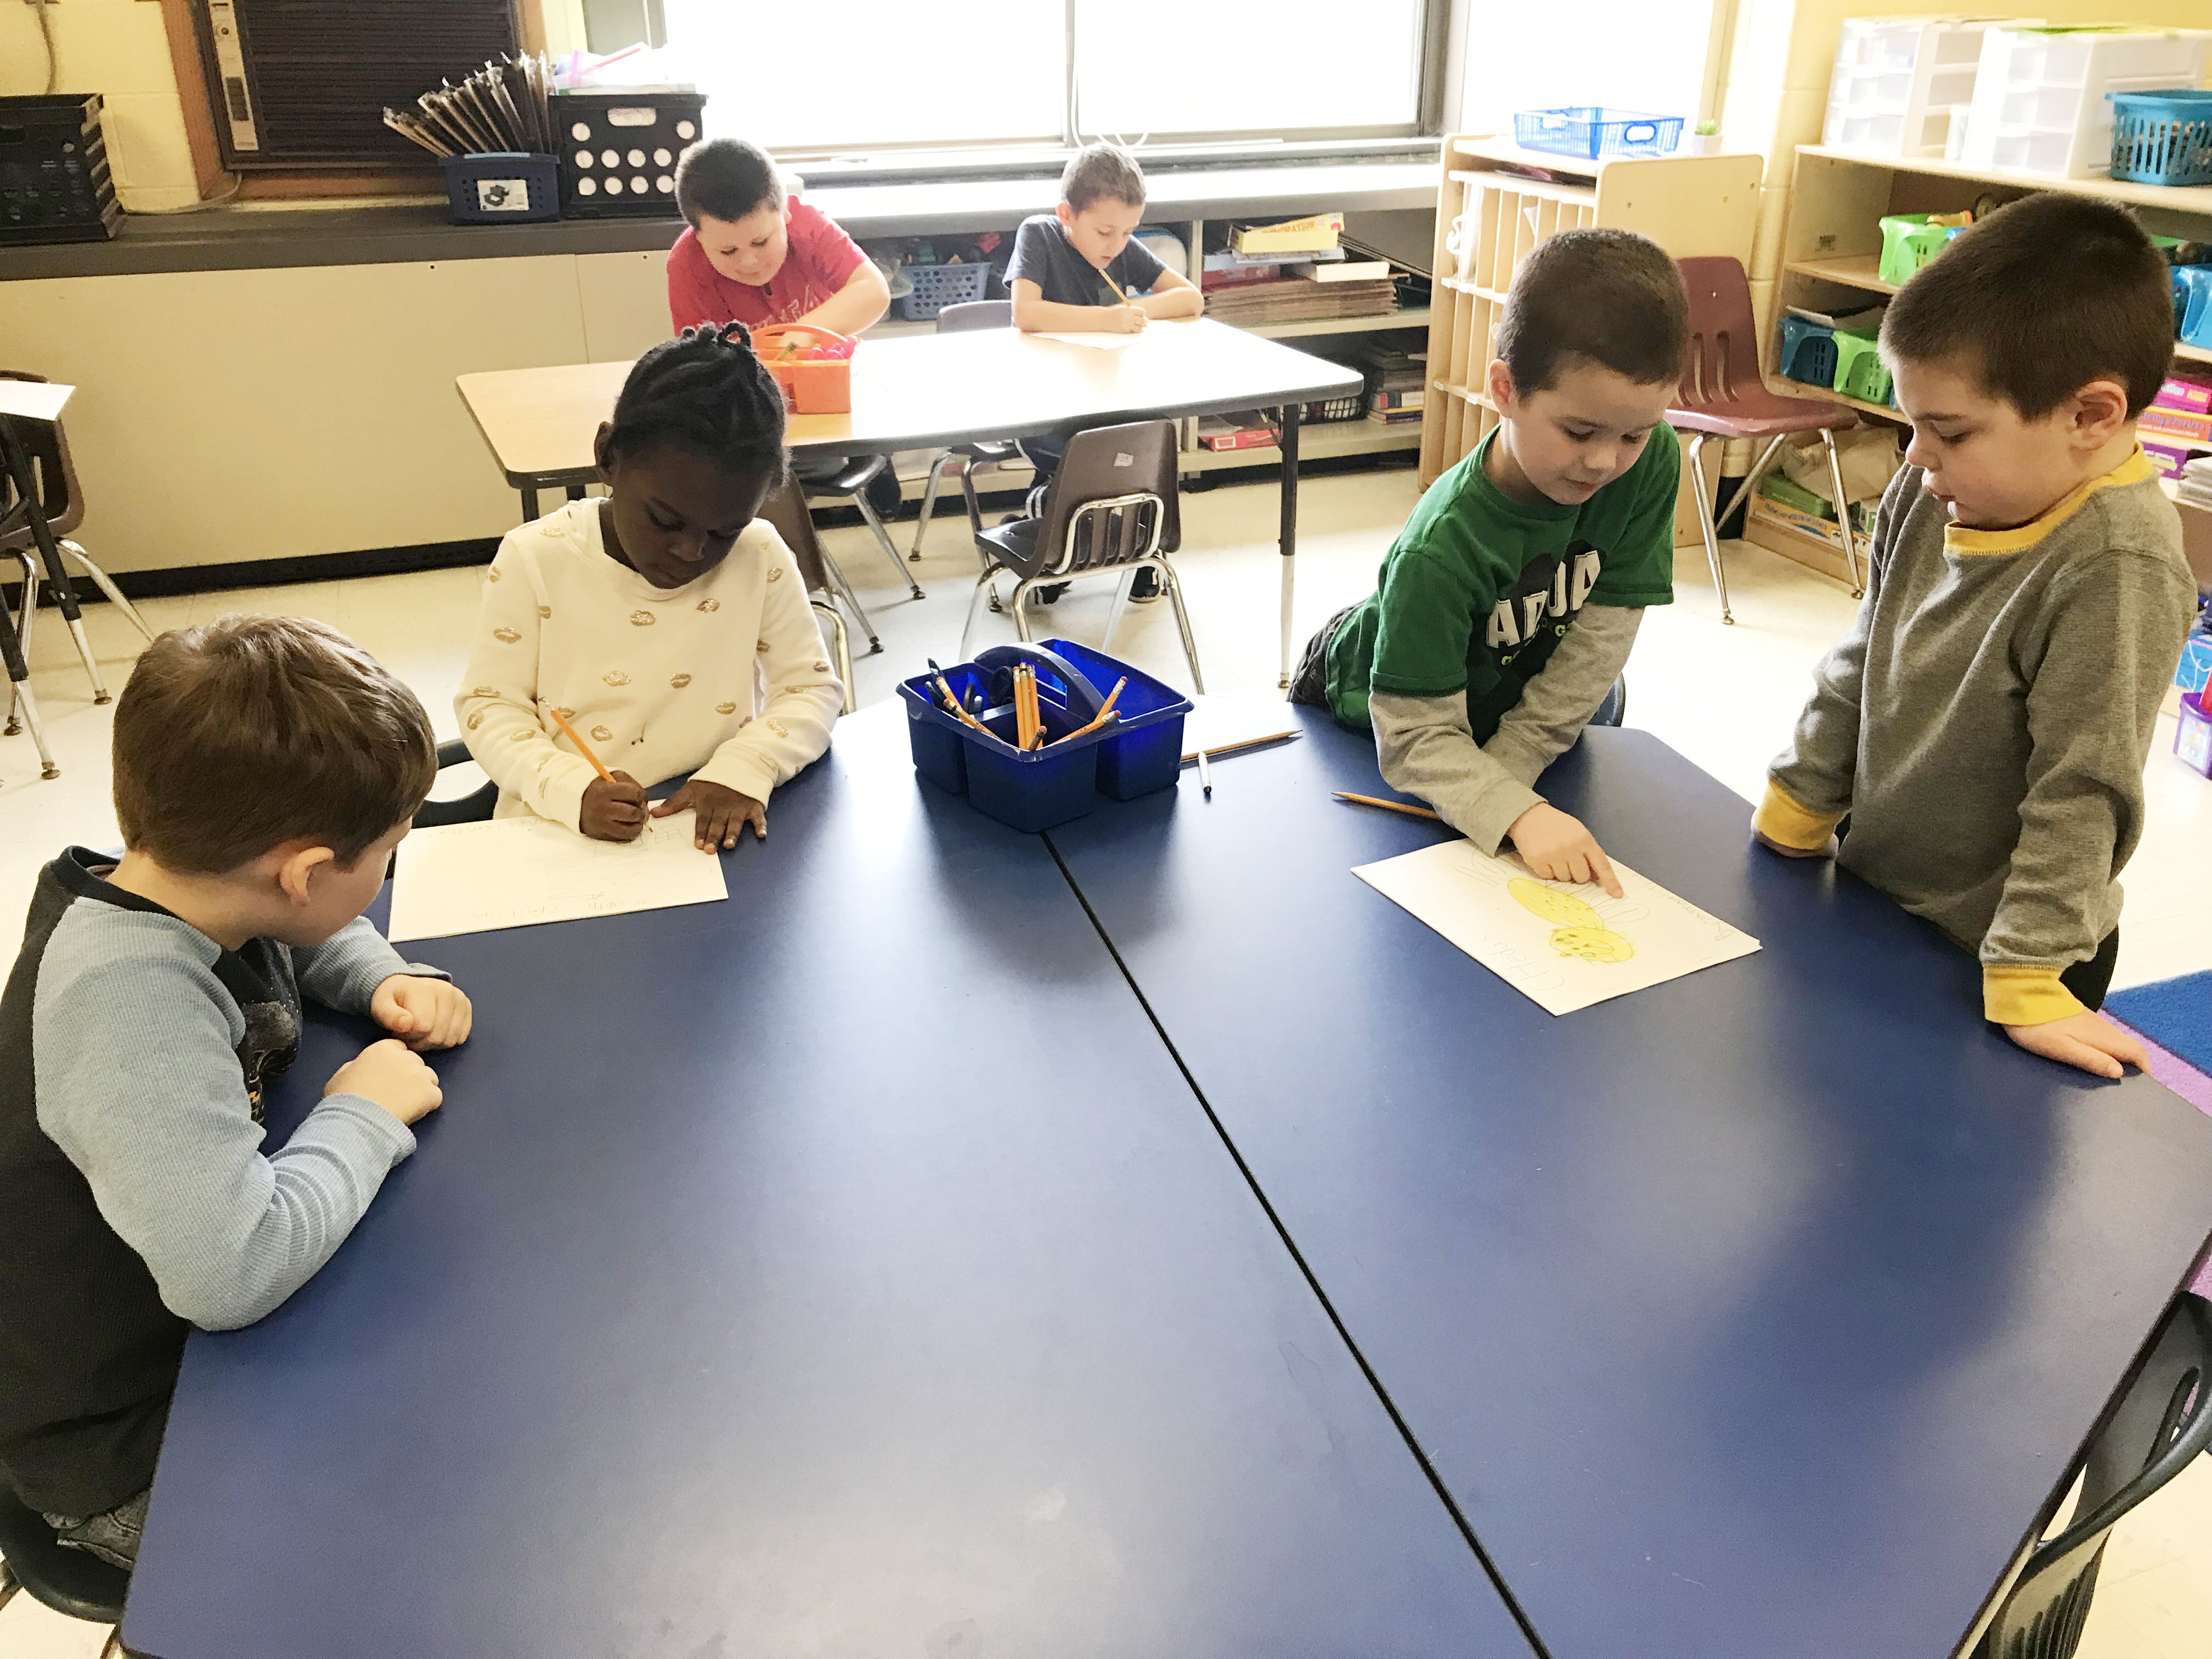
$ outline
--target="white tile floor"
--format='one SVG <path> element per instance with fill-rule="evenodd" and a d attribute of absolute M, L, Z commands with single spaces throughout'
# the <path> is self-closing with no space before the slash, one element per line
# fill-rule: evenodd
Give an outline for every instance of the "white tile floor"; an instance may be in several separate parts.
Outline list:
<path fill-rule="evenodd" d="M 1851 617 L 1846 592 L 1759 548 L 1732 544 L 1727 551 L 1736 626 L 1723 628 L 1703 558 L 1688 548 L 1678 557 L 1678 604 L 1650 611 L 1630 669 L 1629 724 L 1650 729 L 1742 794 L 1754 795 L 1803 698 L 1809 667 Z M 95 707 L 67 637 L 48 611 L 33 643 L 34 684 L 64 775 L 42 782 L 27 736 L 0 739 L 0 943 L 12 951 L 36 868 L 65 842 L 112 845 L 117 834 L 107 794 L 108 708 Z M 2082 1659 L 2203 1659 L 2212 1624 L 2212 1462 L 2203 1460 L 2115 1532 L 2081 1652 Z M 450 701 L 465 661 L 480 573 L 465 570 L 221 593 L 151 603 L 142 609 L 157 629 L 239 610 L 272 610 L 318 617 L 349 633 L 417 689 L 443 737 L 454 735 Z M 1279 559 L 1273 544 L 1276 495 L 1272 483 L 1189 493 L 1183 502 L 1185 552 L 1177 557 L 1211 691 L 1252 696 L 1271 693 L 1276 676 Z M 2212 966 L 2212 884 L 2203 878 L 2203 849 L 2212 843 L 2212 787 L 2171 759 L 2172 714 L 2163 719 L 2148 768 L 2148 828 L 2128 876 L 2130 898 L 2117 983 L 2137 983 Z M 858 661 L 860 702 L 876 702 L 928 657 L 954 661 L 975 565 L 960 520 L 938 519 L 920 572 L 929 597 L 912 601 L 859 529 L 831 532 L 827 543 L 870 606 L 886 650 Z M 1310 480 L 1304 489 L 1297 609 L 1299 640 L 1335 609 L 1370 591 L 1381 555 L 1418 496 L 1413 473 L 1398 471 Z M 106 1632 L 52 1615 L 21 1595 L 0 1614 L 0 1659 L 92 1659 Z M 1129 610 L 1114 643 L 1116 653 L 1176 684 L 1188 683 L 1171 614 L 1164 604 Z M 1111 600 L 1109 583 L 1078 587 L 1045 617 L 1045 629 L 1097 643 Z M 137 640 L 107 606 L 92 607 L 87 621 L 112 685 L 120 687 Z M 985 617 L 977 643 L 1012 637 L 1009 619 Z M 1222 768 L 1222 786 L 1234 787 L 1233 762 Z M 910 545 L 911 522 L 893 528 Z"/>

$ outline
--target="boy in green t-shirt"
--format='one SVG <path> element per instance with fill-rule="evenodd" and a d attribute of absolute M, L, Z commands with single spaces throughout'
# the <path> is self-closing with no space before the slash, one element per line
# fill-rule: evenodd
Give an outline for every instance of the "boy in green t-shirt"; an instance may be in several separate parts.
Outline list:
<path fill-rule="evenodd" d="M 1629 232 L 1590 229 L 1564 233 L 1539 246 L 1524 261 L 1509 292 L 1486 387 L 1501 422 L 1483 444 L 1430 487 L 1383 561 L 1376 594 L 1334 617 L 1305 647 L 1291 700 L 1329 708 L 1345 726 L 1373 730 L 1382 776 L 1394 787 L 1428 800 L 1449 824 L 1488 854 L 1508 840 L 1539 878 L 1620 886 L 1602 849 L 1579 820 L 1546 804 L 1531 786 L 1552 760 L 1573 744 L 1620 673 L 1646 605 L 1670 603 L 1679 446 L 1662 417 L 1674 398 L 1687 340 L 1687 300 L 1677 266 L 1654 242 Z"/>

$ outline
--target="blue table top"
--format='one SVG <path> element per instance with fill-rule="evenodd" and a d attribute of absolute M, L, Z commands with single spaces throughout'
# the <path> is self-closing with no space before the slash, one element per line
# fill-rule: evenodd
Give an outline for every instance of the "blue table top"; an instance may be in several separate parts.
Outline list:
<path fill-rule="evenodd" d="M 913 778 L 896 717 L 842 725 L 831 758 L 775 796 L 770 838 L 727 854 L 727 903 L 421 944 L 477 1000 L 476 1037 L 438 1062 L 448 1097 L 352 1239 L 302 1291 L 258 1327 L 189 1344 L 125 1626 L 132 1648 L 162 1659 L 478 1659 L 493 1653 L 711 1659 L 788 1656 L 1455 1655 L 1529 1659 L 1526 1640 L 1166 1053 L 1040 840 L 1005 830 Z M 271 1114 L 287 1129 L 363 1033 L 318 1026 Z"/>
<path fill-rule="evenodd" d="M 1764 941 L 1760 953 L 1562 1018 L 1551 1017 L 1348 872 L 1448 835 L 1439 825 L 1331 800 L 1332 788 L 1381 793 L 1370 743 L 1300 710 L 1304 740 L 1217 763 L 1210 804 L 1194 787 L 1099 811 L 1048 836 L 1191 1077 L 1553 1659 L 1886 1659 L 1950 1652 L 2057 1493 L 2073 1458 L 2212 1230 L 2212 1123 L 2147 1078 L 2106 1085 L 2028 1056 L 1981 1022 L 1975 960 L 1852 877 L 1753 848 L 1747 804 L 1645 732 L 1594 731 L 1547 776 L 1547 796 L 1589 821 L 1610 854 Z"/>

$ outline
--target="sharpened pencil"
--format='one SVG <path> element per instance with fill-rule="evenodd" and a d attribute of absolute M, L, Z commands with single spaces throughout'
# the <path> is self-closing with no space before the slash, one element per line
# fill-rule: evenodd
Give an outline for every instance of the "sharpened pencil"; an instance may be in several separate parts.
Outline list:
<path fill-rule="evenodd" d="M 1198 750 L 1188 751 L 1181 757 L 1186 762 L 1202 757 L 1218 757 L 1241 752 L 1246 750 L 1301 736 L 1299 729 L 1293 728 L 1283 732 L 1247 738 Z"/>
<path fill-rule="evenodd" d="M 601 780 L 615 782 L 613 775 L 604 765 L 580 736 L 558 710 L 548 705 L 546 711 L 562 732 L 567 735 L 580 753 L 592 767 Z"/>
<path fill-rule="evenodd" d="M 1340 800 L 1359 804 L 1441 822 L 1441 815 L 1430 809 L 1347 792 L 1334 792 L 1335 798 Z"/>

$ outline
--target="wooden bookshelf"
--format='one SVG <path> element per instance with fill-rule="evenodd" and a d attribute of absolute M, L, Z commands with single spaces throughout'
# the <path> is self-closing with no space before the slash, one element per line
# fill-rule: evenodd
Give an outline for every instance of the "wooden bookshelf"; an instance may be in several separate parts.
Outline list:
<path fill-rule="evenodd" d="M 1565 230 L 1592 227 L 1626 228 L 1647 235 L 1676 257 L 1729 254 L 1748 264 L 1763 162 L 1756 155 L 1607 159 L 1592 161 L 1524 149 L 1498 136 L 1458 135 L 1444 141 L 1441 162 L 1427 362 L 1431 390 L 1421 450 L 1421 478 L 1425 486 L 1470 453 L 1497 424 L 1497 413 L 1482 392 L 1504 297 L 1520 264 L 1539 243 Z M 1694 499 L 1686 476 L 1677 516 L 1677 540 L 1699 539 Z M 1523 168 L 1541 169 L 1549 178 L 1524 177 Z"/>

